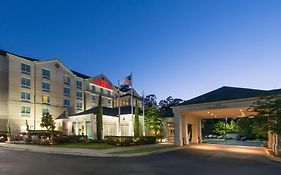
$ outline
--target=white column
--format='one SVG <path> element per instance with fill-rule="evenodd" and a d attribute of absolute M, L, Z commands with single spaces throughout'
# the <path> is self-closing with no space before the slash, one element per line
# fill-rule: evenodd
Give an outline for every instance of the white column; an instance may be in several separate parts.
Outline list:
<path fill-rule="evenodd" d="M 202 143 L 202 122 L 201 124 L 202 120 L 200 117 L 197 122 L 198 129 L 197 130 L 199 139 L 198 137 L 198 143 Z"/>
<path fill-rule="evenodd" d="M 174 116 L 174 120 L 175 134 L 175 139 L 174 141 L 177 146 L 183 146 L 182 135 L 182 120 L 179 110 L 176 108 L 173 109 Z"/>
<path fill-rule="evenodd" d="M 272 135 L 271 131 L 268 131 L 268 148 L 272 148 L 272 143 L 273 145 L 272 139 Z"/>
<path fill-rule="evenodd" d="M 182 140 L 186 142 L 182 144 L 188 145 L 189 143 L 188 127 L 188 123 L 187 116 L 183 115 L 181 115 L 182 121 Z"/>

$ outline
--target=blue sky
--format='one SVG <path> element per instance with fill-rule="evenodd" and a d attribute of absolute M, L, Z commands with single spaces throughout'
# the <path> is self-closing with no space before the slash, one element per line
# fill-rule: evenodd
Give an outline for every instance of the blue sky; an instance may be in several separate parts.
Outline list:
<path fill-rule="evenodd" d="M 171 95 L 178 98 L 187 99 L 226 85 L 231 86 L 264 89 L 281 88 L 281 0 L 274 0 L 205 0 L 184 1 L 176 0 L 135 0 L 65 1 L 14 1 L 1 1 L 0 19 L 0 49 L 16 53 L 21 55 L 43 59 L 58 58 L 70 68 L 91 76 L 103 73 L 116 84 L 118 80 L 133 72 L 134 86 L 139 92 L 152 93 L 156 94 L 159 100 Z"/>

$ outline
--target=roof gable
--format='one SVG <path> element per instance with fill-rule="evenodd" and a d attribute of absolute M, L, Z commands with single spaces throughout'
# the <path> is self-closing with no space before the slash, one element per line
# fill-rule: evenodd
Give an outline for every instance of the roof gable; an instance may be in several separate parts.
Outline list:
<path fill-rule="evenodd" d="M 108 89 L 115 90 L 115 87 L 111 82 L 105 75 L 101 74 L 99 75 L 98 75 L 89 79 L 90 83 L 95 84 L 95 85 L 103 87 Z"/>
<path fill-rule="evenodd" d="M 281 94 L 281 89 L 271 90 L 261 90 L 244 88 L 230 87 L 225 86 L 215 90 L 199 96 L 189 100 L 185 101 L 179 105 L 186 105 L 197 104 L 213 102 L 225 101 L 242 99 L 259 97 L 264 95 L 268 95 Z"/>

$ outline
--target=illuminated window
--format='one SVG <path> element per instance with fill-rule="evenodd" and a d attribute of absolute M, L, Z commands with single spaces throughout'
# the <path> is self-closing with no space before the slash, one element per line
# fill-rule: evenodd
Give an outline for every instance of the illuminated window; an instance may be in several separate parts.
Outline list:
<path fill-rule="evenodd" d="M 21 99 L 24 100 L 28 100 L 29 102 L 30 98 L 30 93 L 28 92 L 21 92 Z"/>
<path fill-rule="evenodd" d="M 24 114 L 30 114 L 30 107 L 25 106 L 21 106 L 21 113 Z"/>
<path fill-rule="evenodd" d="M 50 96 L 46 95 L 42 95 L 42 103 L 49 104 L 50 104 Z"/>
<path fill-rule="evenodd" d="M 42 69 L 42 77 L 48 79 L 50 79 L 50 71 L 46 69 Z"/>

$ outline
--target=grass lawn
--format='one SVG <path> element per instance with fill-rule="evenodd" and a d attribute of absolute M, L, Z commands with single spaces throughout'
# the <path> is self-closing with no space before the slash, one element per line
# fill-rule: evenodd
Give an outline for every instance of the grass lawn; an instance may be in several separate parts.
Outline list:
<path fill-rule="evenodd" d="M 103 143 L 86 143 L 88 144 L 82 143 L 76 143 L 72 144 L 64 144 L 56 145 L 52 145 L 52 147 L 67 148 L 77 148 L 92 149 L 104 149 L 115 148 L 116 146 L 111 145 Z"/>
<path fill-rule="evenodd" d="M 136 149 L 134 149 L 126 151 L 115 152 L 109 153 L 112 154 L 133 154 L 146 153 L 156 151 L 167 149 L 171 148 L 175 148 L 177 146 L 171 145 L 163 145 L 161 146 L 151 147 Z"/>

